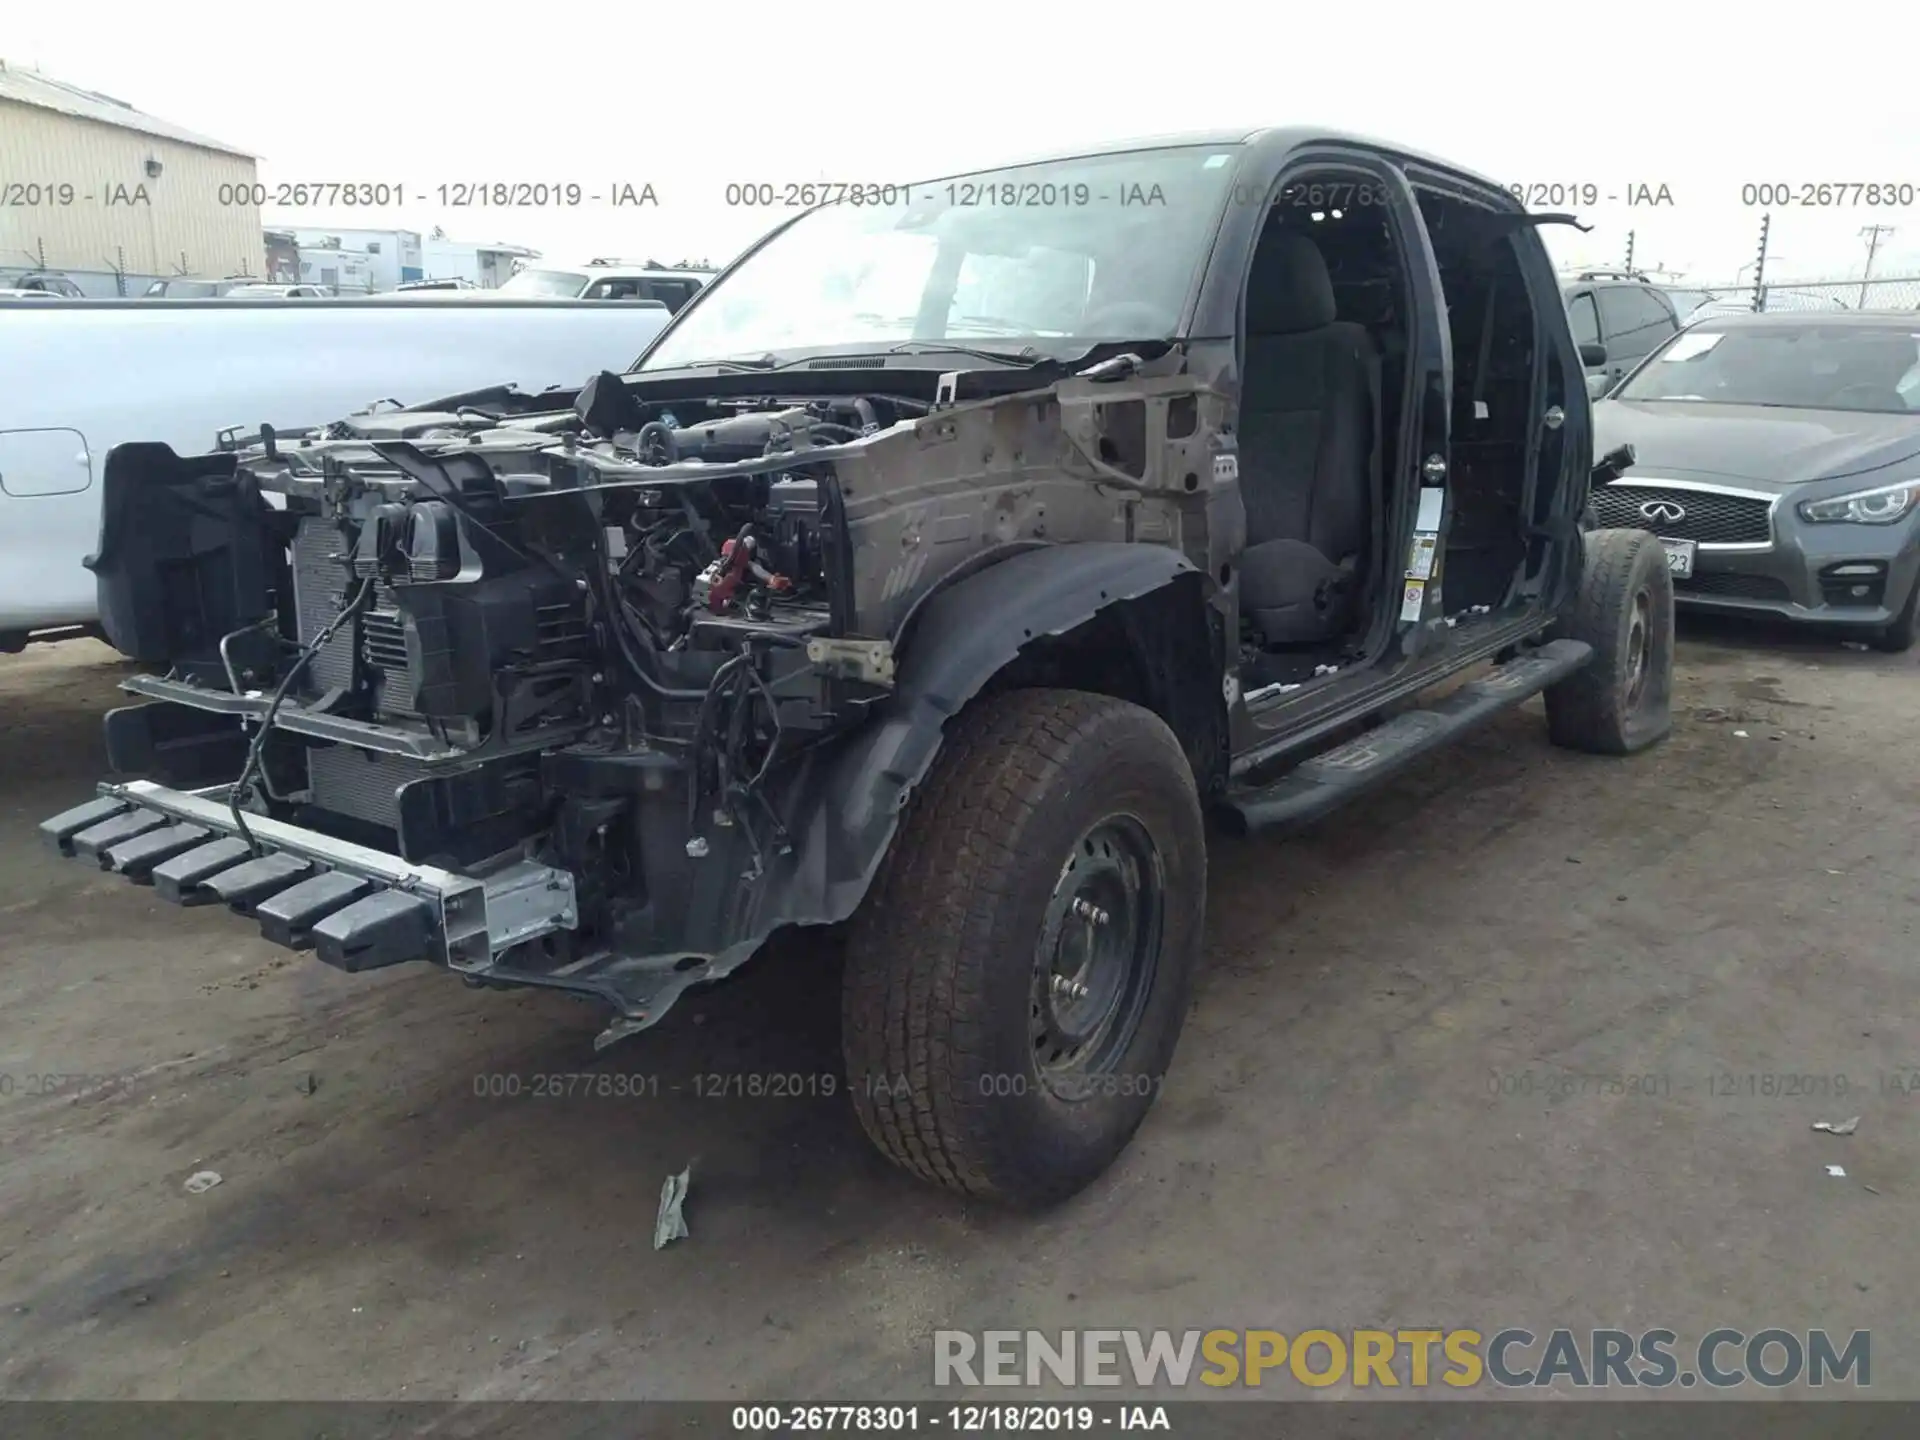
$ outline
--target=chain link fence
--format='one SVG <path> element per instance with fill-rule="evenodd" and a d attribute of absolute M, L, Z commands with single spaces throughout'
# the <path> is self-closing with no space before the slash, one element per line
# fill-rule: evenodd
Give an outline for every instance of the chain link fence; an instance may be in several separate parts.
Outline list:
<path fill-rule="evenodd" d="M 1710 292 L 1721 308 L 1809 311 L 1832 310 L 1920 311 L 1920 276 L 1893 277 L 1868 280 L 1827 280 L 1769 279 L 1760 291 L 1749 281 L 1739 284 L 1671 282 L 1676 289 Z"/>

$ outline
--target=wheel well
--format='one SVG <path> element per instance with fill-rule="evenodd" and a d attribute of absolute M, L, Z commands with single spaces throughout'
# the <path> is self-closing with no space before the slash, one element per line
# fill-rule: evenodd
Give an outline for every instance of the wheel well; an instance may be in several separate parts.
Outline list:
<path fill-rule="evenodd" d="M 1186 574 L 1146 595 L 1109 604 L 1086 622 L 1060 634 L 1035 638 L 996 674 L 983 693 L 1032 688 L 1076 689 L 1126 700 L 1153 711 L 1174 731 L 1187 755 L 1200 793 L 1206 797 L 1224 787 L 1229 757 L 1226 714 L 1220 678 L 1224 675 L 1224 627 L 1217 613 L 1205 604 L 1199 575 Z"/>

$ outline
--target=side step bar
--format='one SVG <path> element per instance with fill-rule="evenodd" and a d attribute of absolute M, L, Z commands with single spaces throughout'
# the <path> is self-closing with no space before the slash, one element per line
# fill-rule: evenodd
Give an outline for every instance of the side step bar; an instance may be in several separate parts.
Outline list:
<path fill-rule="evenodd" d="M 484 973 L 511 946 L 578 924 L 573 878 L 566 872 L 525 860 L 477 877 L 409 861 L 266 816 L 249 816 L 247 824 L 262 853 L 248 847 L 223 800 L 142 781 L 100 785 L 100 797 L 41 822 L 42 837 L 57 852 L 118 873 L 178 905 L 225 904 L 237 914 L 257 918 L 263 937 L 293 949 L 313 948 L 320 959 L 346 971 L 363 971 L 415 959 L 433 959 L 465 973 Z"/>
<path fill-rule="evenodd" d="M 1519 704 L 1590 662 L 1593 648 L 1583 641 L 1559 638 L 1526 653 L 1446 695 L 1429 708 L 1404 712 L 1365 734 L 1299 764 L 1268 786 L 1230 791 L 1222 803 L 1222 819 L 1240 834 L 1305 823 L 1328 813 L 1353 796 L 1401 771 L 1412 760 L 1449 742 L 1492 717 Z"/>

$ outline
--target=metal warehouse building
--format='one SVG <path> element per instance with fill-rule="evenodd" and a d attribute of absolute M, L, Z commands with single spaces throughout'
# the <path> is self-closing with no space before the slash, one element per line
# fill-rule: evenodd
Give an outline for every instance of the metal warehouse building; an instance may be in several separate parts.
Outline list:
<path fill-rule="evenodd" d="M 0 223 L 0 287 L 25 270 L 46 269 L 66 273 L 89 295 L 141 294 L 153 278 L 187 274 L 214 277 L 264 273 L 264 243 L 257 197 L 255 156 L 138 111 L 124 102 L 0 62 Z"/>

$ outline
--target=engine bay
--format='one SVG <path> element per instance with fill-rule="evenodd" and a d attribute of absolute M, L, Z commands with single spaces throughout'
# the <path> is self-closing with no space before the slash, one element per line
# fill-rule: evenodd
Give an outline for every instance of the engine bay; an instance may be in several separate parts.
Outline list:
<path fill-rule="evenodd" d="M 139 477 L 121 475 L 108 511 L 143 533 L 100 573 L 126 654 L 164 653 L 173 672 L 146 692 L 175 704 L 239 715 L 246 751 L 231 803 L 243 832 L 246 812 L 282 817 L 422 862 L 482 869 L 537 845 L 586 843 L 556 808 L 586 806 L 600 838 L 623 803 L 682 791 L 690 855 L 715 825 L 745 840 L 752 873 L 791 844 L 766 787 L 787 757 L 855 719 L 891 686 L 886 645 L 844 640 L 854 621 L 834 451 L 926 412 L 925 402 L 897 397 L 763 398 L 642 405 L 610 374 L 518 415 L 479 405 L 361 414 L 295 438 L 264 431 L 254 445 L 194 462 L 148 455 Z M 206 545 L 210 513 L 225 521 Z"/>

